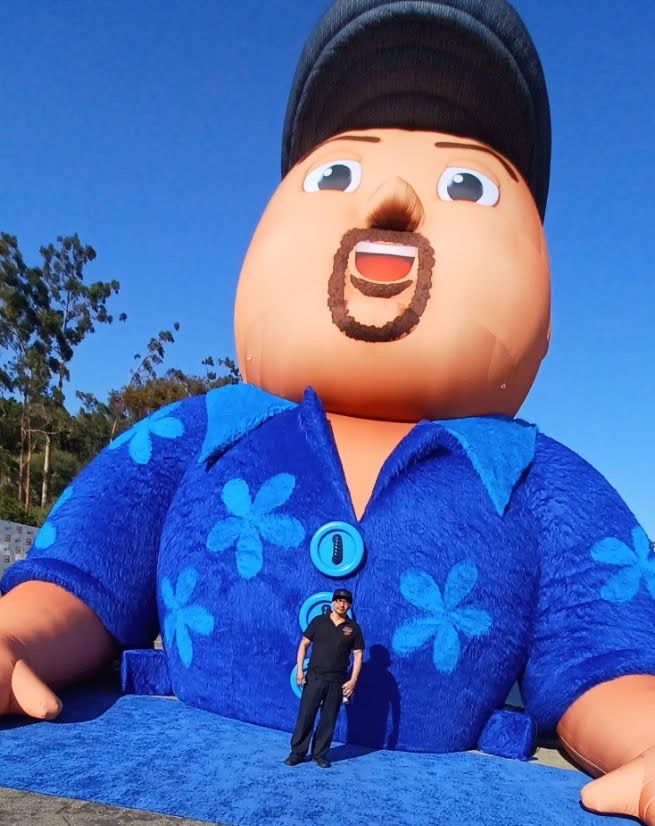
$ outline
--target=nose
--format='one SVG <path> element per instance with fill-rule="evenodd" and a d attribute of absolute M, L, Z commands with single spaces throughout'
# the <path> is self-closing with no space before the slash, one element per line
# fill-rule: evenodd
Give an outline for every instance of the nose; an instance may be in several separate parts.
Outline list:
<path fill-rule="evenodd" d="M 372 228 L 414 232 L 420 227 L 424 218 L 424 208 L 418 195 L 409 183 L 402 178 L 396 177 L 382 184 L 372 195 L 367 206 L 368 211 L 367 220 L 368 227 Z"/>

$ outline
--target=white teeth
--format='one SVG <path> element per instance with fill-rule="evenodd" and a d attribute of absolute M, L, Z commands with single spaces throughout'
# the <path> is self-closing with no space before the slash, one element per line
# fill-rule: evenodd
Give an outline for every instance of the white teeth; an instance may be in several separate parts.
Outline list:
<path fill-rule="evenodd" d="M 414 246 L 394 244 L 390 243 L 379 242 L 361 241 L 356 244 L 355 249 L 355 253 L 381 254 L 408 257 L 416 257 L 418 253 L 418 248 Z"/>

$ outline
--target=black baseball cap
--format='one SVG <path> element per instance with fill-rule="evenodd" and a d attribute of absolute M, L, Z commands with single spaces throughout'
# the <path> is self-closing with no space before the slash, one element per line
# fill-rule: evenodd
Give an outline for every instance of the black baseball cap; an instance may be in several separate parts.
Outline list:
<path fill-rule="evenodd" d="M 346 589 L 336 589 L 333 594 L 332 599 L 334 601 L 339 599 L 343 599 L 347 601 L 352 605 L 353 599 L 352 593 Z"/>
<path fill-rule="evenodd" d="M 551 145 L 550 109 L 542 67 L 532 39 L 515 9 L 505 0 L 336 0 L 311 32 L 298 63 L 287 106 L 283 134 L 281 167 L 283 176 L 304 156 L 333 135 L 354 129 L 391 128 L 444 132 L 481 141 L 501 153 L 516 166 L 530 189 L 543 221 L 549 185 Z"/>

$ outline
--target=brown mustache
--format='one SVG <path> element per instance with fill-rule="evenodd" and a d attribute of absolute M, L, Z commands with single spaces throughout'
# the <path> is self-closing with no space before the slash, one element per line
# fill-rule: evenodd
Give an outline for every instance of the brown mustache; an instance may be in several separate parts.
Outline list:
<path fill-rule="evenodd" d="M 355 228 L 345 233 L 334 259 L 333 269 L 328 284 L 328 304 L 334 324 L 346 335 L 354 339 L 375 342 L 394 341 L 410 333 L 419 322 L 429 298 L 435 261 L 434 251 L 427 239 L 418 232 L 402 232 L 385 229 L 365 229 Z M 363 324 L 350 315 L 346 304 L 345 289 L 349 255 L 357 243 L 366 240 L 376 242 L 387 242 L 418 247 L 418 269 L 415 290 L 408 307 L 392 320 L 381 326 Z M 411 280 L 399 284 L 385 284 L 375 285 L 365 281 L 366 287 L 362 289 L 357 278 L 351 275 L 351 279 L 357 288 L 366 295 L 384 298 L 399 294 L 410 285 Z M 389 287 L 398 291 L 388 293 Z M 376 291 L 382 286 L 384 293 Z M 376 292 L 364 292 L 373 288 Z"/>

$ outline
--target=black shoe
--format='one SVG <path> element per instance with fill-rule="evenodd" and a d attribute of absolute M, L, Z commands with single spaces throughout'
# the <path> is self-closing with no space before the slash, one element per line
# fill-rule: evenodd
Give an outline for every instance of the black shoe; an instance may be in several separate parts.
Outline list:
<path fill-rule="evenodd" d="M 294 766 L 298 765 L 303 762 L 304 762 L 304 758 L 303 758 L 296 754 L 291 752 L 284 762 L 288 766 Z"/>
<path fill-rule="evenodd" d="M 320 768 L 326 769 L 331 767 L 331 764 L 323 757 L 314 757 L 313 760 Z"/>

